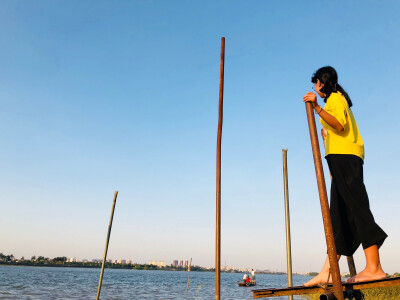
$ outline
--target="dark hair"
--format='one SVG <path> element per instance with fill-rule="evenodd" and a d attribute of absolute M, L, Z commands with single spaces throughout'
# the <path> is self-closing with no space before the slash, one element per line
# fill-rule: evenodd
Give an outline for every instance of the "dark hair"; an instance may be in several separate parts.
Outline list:
<path fill-rule="evenodd" d="M 327 96 L 324 98 L 324 102 L 326 102 L 332 92 L 337 92 L 339 91 L 344 96 L 347 101 L 349 107 L 353 106 L 352 105 L 352 102 L 349 96 L 345 90 L 338 84 L 338 78 L 336 70 L 332 67 L 330 66 L 326 66 L 317 70 L 313 75 L 311 81 L 312 83 L 316 83 L 318 78 L 319 81 L 324 84 L 324 87 L 319 90 Z"/>

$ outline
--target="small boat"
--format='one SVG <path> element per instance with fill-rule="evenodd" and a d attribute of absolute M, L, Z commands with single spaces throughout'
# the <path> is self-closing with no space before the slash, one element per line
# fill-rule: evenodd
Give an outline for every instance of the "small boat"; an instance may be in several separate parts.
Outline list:
<path fill-rule="evenodd" d="M 254 280 L 250 280 L 250 281 L 246 283 L 247 282 L 241 281 L 239 281 L 238 284 L 239 286 L 244 287 L 252 286 L 256 285 L 256 281 Z"/>

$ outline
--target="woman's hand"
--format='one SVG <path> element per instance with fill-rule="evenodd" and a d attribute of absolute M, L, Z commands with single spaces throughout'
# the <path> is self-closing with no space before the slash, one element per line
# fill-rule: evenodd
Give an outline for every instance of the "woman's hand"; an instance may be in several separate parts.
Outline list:
<path fill-rule="evenodd" d="M 324 141 L 325 141 L 325 140 L 327 136 L 327 130 L 324 128 L 322 128 L 321 131 L 321 135 Z"/>
<path fill-rule="evenodd" d="M 309 92 L 308 93 L 307 92 L 303 98 L 303 102 L 311 102 L 311 103 L 313 107 L 314 108 L 318 106 L 317 99 L 317 97 L 315 93 Z"/>
<path fill-rule="evenodd" d="M 308 91 L 303 98 L 303 102 L 311 102 L 312 105 L 317 114 L 331 127 L 339 132 L 344 130 L 343 126 L 339 123 L 335 117 L 331 115 L 318 105 L 317 101 L 317 97 L 315 93 L 309 92 Z M 321 135 L 323 134 L 321 131 Z"/>

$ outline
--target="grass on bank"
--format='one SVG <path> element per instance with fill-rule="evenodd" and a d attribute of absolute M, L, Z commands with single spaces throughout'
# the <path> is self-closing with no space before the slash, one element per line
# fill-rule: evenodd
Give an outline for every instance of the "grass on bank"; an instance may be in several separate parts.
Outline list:
<path fill-rule="evenodd" d="M 393 286 L 389 287 L 375 288 L 365 289 L 361 290 L 362 297 L 352 298 L 344 298 L 350 300 L 356 299 L 354 300 L 399 300 L 400 298 L 400 286 Z M 305 299 L 310 300 L 319 300 L 319 294 L 313 294 L 311 295 L 307 295 L 301 296 Z"/>

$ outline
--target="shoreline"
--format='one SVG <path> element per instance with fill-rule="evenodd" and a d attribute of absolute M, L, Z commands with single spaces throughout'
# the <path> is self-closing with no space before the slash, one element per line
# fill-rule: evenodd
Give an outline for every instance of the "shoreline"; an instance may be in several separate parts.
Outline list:
<path fill-rule="evenodd" d="M 101 269 L 102 264 L 90 265 L 90 263 L 86 264 L 71 264 L 67 263 L 63 264 L 42 263 L 36 264 L 29 263 L 25 263 L 17 262 L 19 263 L 7 262 L 9 263 L 0 262 L 0 266 L 13 266 L 17 267 L 21 266 L 28 267 L 47 267 L 76 268 L 99 269 Z M 104 268 L 107 269 L 115 269 L 138 270 L 149 270 L 172 271 L 187 271 L 187 268 L 178 269 L 168 268 L 161 268 L 152 266 L 147 268 L 148 265 L 120 265 L 107 263 Z M 209 272 L 210 271 L 205 269 L 201 270 L 193 270 L 193 266 L 191 271 Z M 212 272 L 215 270 L 209 270 Z"/>
<path fill-rule="evenodd" d="M 96 265 L 74 264 L 68 264 L 70 263 L 62 264 L 49 264 L 39 263 L 41 264 L 23 263 L 19 262 L 17 263 L 7 262 L 9 263 L 0 262 L 0 266 L 19 267 L 48 267 L 55 268 L 53 267 L 68 268 L 76 268 L 97 269 L 101 269 L 101 264 Z M 104 268 L 107 269 L 117 269 L 130 270 L 153 271 L 157 271 L 188 272 L 187 268 L 161 268 L 153 266 L 150 268 L 145 268 L 150 265 L 128 265 L 124 266 L 118 265 L 107 265 L 107 263 Z M 191 266 L 191 272 L 215 272 L 215 269 L 208 269 L 197 267 Z M 259 272 L 257 274 L 283 275 L 287 274 L 283 272 Z M 244 273 L 237 271 L 225 271 L 221 270 L 221 273 Z M 292 274 L 295 275 L 300 275 L 307 276 L 302 274 Z"/>

